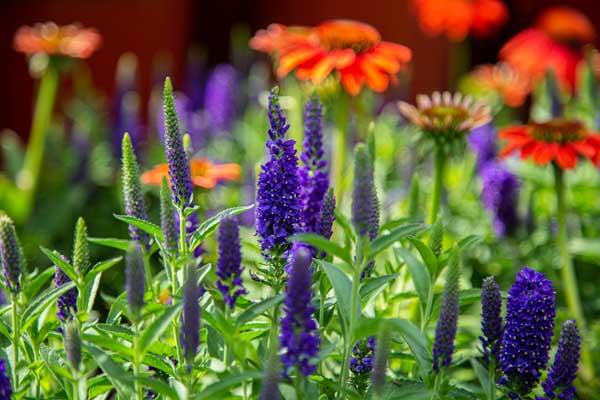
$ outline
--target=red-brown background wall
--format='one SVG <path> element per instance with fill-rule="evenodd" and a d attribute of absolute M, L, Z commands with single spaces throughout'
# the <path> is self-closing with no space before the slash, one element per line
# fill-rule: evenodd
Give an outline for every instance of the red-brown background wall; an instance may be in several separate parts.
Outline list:
<path fill-rule="evenodd" d="M 166 0 L 1 0 L 0 6 L 0 128 L 10 128 L 25 136 L 29 129 L 34 84 L 28 74 L 25 58 L 12 49 L 12 36 L 20 25 L 52 20 L 60 24 L 78 22 L 98 29 L 104 38 L 102 48 L 88 61 L 96 84 L 106 96 L 112 93 L 117 59 L 123 52 L 132 51 L 139 57 L 139 68 L 143 99 L 147 99 L 151 78 L 152 59 L 163 50 L 173 55 L 173 71 L 176 84 L 181 80 L 185 62 L 186 50 L 193 42 L 206 48 L 209 63 L 227 60 L 228 54 L 229 31 L 233 24 L 242 22 L 248 24 L 252 31 L 274 22 L 311 25 L 328 18 L 350 18 L 368 22 L 380 30 L 384 39 L 405 44 L 413 49 L 414 57 L 411 93 L 426 92 L 447 87 L 448 47 L 445 38 L 428 38 L 419 31 L 414 15 L 410 12 L 408 0 L 223 0 L 216 1 Z M 494 61 L 498 49 L 508 37 L 529 24 L 542 8 L 555 4 L 568 4 L 588 14 L 596 26 L 600 26 L 600 10 L 597 6 L 597 0 L 544 1 L 538 0 L 506 0 L 511 14 L 510 23 L 491 39 L 472 42 L 472 61 L 477 63 Z"/>

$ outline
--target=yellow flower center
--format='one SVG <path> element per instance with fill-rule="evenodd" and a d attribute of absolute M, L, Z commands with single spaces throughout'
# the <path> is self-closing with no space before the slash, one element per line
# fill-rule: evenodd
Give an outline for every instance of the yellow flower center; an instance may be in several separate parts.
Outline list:
<path fill-rule="evenodd" d="M 584 139 L 588 134 L 584 126 L 581 122 L 574 120 L 557 119 L 542 123 L 531 123 L 532 136 L 538 140 L 550 143 L 567 143 Z"/>
<path fill-rule="evenodd" d="M 371 48 L 375 45 L 380 42 L 381 38 L 379 32 L 370 25 L 354 21 L 344 20 L 333 20 L 322 24 L 317 27 L 316 31 L 320 44 L 327 49 L 351 49 L 357 52 L 362 52 Z"/>
<path fill-rule="evenodd" d="M 442 123 L 445 125 L 455 126 L 463 122 L 469 118 L 469 112 L 465 109 L 461 107 L 443 106 L 434 106 L 429 108 L 422 110 L 422 114 L 434 121 Z"/>

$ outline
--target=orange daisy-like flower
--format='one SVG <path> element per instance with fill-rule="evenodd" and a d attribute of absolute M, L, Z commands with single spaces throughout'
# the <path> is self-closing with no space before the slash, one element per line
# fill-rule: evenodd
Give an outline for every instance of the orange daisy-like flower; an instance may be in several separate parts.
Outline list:
<path fill-rule="evenodd" d="M 250 43 L 251 47 L 257 50 L 269 53 L 274 57 L 277 65 L 277 75 L 283 77 L 294 71 L 298 79 L 311 81 L 315 84 L 319 84 L 336 71 L 345 90 L 352 95 L 358 95 L 364 85 L 377 92 L 384 92 L 388 87 L 390 82 L 396 82 L 396 74 L 408 64 L 412 57 L 411 49 L 398 44 L 382 41 L 379 32 L 368 24 L 347 20 L 330 20 L 312 28 L 302 27 L 286 27 L 282 25 L 272 25 L 266 30 L 258 31 Z"/>
<path fill-rule="evenodd" d="M 457 137 L 461 137 L 468 133 L 474 128 L 483 125 L 491 120 L 490 110 L 488 106 L 480 102 L 476 102 L 469 96 L 463 96 L 461 93 L 435 92 L 430 97 L 426 95 L 417 95 L 417 107 L 405 102 L 399 102 L 398 106 L 402 115 L 407 118 L 410 122 L 419 127 L 425 132 L 431 135 L 436 139 L 452 139 Z"/>
<path fill-rule="evenodd" d="M 199 158 L 195 158 L 190 161 L 190 169 L 193 185 L 206 189 L 214 188 L 220 181 L 236 181 L 240 179 L 241 169 L 239 165 L 234 163 L 224 164 L 214 164 L 208 160 Z M 160 186 L 164 177 L 168 177 L 168 164 L 163 163 L 157 165 L 152 169 L 142 174 L 141 181 L 145 184 Z"/>
<path fill-rule="evenodd" d="M 14 48 L 18 51 L 30 55 L 37 53 L 44 53 L 50 55 L 57 55 L 83 59 L 87 58 L 100 46 L 101 40 L 101 36 L 96 30 L 83 28 L 76 24 L 71 24 L 64 26 L 59 26 L 52 22 L 47 22 L 19 28 L 14 38 Z"/>
<path fill-rule="evenodd" d="M 592 42 L 595 37 L 595 31 L 589 19 L 583 14 L 575 10 L 565 7 L 556 7 L 547 10 L 538 18 L 533 28 L 529 28 L 516 35 L 505 44 L 500 52 L 500 58 L 522 73 L 529 76 L 535 81 L 542 79 L 548 70 L 553 70 L 560 83 L 567 88 L 572 89 L 575 85 L 577 66 L 583 57 L 582 48 L 584 44 Z"/>
<path fill-rule="evenodd" d="M 427 35 L 434 36 L 444 34 L 453 41 L 461 41 L 470 33 L 480 37 L 487 36 L 497 30 L 508 18 L 507 8 L 501 0 L 413 0 L 413 5 L 419 20 L 420 27 Z"/>
<path fill-rule="evenodd" d="M 542 123 L 531 123 L 527 125 L 509 127 L 504 129 L 499 133 L 499 137 L 507 141 L 500 154 L 501 158 L 516 152 L 520 153 L 521 159 L 530 159 L 539 165 L 545 165 L 552 161 L 563 169 L 573 169 L 577 164 L 578 157 L 588 158 L 597 165 L 600 163 L 600 134 L 588 131 L 580 121 L 564 119 L 557 119 Z"/>
<path fill-rule="evenodd" d="M 498 95 L 502 99 L 503 103 L 511 107 L 518 107 L 522 105 L 531 90 L 530 82 L 528 78 L 507 64 L 503 63 L 499 63 L 495 65 L 483 65 L 478 67 L 470 74 L 470 78 L 477 88 L 485 92 L 492 92 Z"/>

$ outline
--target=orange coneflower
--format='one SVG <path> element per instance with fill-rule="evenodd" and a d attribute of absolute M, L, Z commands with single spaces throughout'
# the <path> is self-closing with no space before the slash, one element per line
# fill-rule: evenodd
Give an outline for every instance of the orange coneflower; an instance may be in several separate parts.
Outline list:
<path fill-rule="evenodd" d="M 508 14 L 505 4 L 500 0 L 412 0 L 422 30 L 427 34 L 433 36 L 444 34 L 453 41 L 461 41 L 470 33 L 480 37 L 486 36 L 498 29 L 508 18 Z"/>
<path fill-rule="evenodd" d="M 545 165 L 552 161 L 556 163 L 561 169 L 570 169 L 576 166 L 578 157 L 587 158 L 596 164 L 600 163 L 600 134 L 588 131 L 582 123 L 576 120 L 560 119 L 556 119 L 541 123 L 531 123 L 527 125 L 515 126 L 505 128 L 499 133 L 499 137 L 507 141 L 500 154 L 501 158 L 516 152 L 520 153 L 521 159 L 532 159 L 537 165 Z"/>
<path fill-rule="evenodd" d="M 460 137 L 470 132 L 473 128 L 483 125 L 491 120 L 491 116 L 489 107 L 483 103 L 474 101 L 470 96 L 463 96 L 461 93 L 435 92 L 430 96 L 424 95 L 417 95 L 417 107 L 405 102 L 398 102 L 400 113 L 412 123 L 428 134 L 432 135 L 436 139 L 451 139 L 455 137 Z"/>
<path fill-rule="evenodd" d="M 89 57 L 99 46 L 101 42 L 101 37 L 96 30 L 82 27 L 76 24 L 71 24 L 64 26 L 59 26 L 52 22 L 40 23 L 31 26 L 24 26 L 20 28 L 15 35 L 14 40 L 14 46 L 15 50 L 30 55 L 38 53 L 44 53 L 50 55 L 57 55 L 84 59 Z"/>
<path fill-rule="evenodd" d="M 330 20 L 312 28 L 302 27 L 286 27 L 282 25 L 272 25 L 266 30 L 258 31 L 250 43 L 254 49 L 269 53 L 274 57 L 277 65 L 277 75 L 282 77 L 294 71 L 298 79 L 311 81 L 315 84 L 319 84 L 332 73 L 336 71 L 345 90 L 352 95 L 357 95 L 365 84 L 375 92 L 385 92 L 390 82 L 395 82 L 397 73 L 411 60 L 412 54 L 410 49 L 398 44 L 382 41 L 379 32 L 368 24 L 347 20 Z"/>
<path fill-rule="evenodd" d="M 541 79 L 548 70 L 552 70 L 562 85 L 567 88 L 572 89 L 575 84 L 577 66 L 583 57 L 582 46 L 593 41 L 595 34 L 593 26 L 585 15 L 568 7 L 554 7 L 545 11 L 537 20 L 534 26 L 519 33 L 507 42 L 500 51 L 500 58 L 522 73 L 529 76 L 535 81 Z"/>
<path fill-rule="evenodd" d="M 466 78 L 474 85 L 476 89 L 485 93 L 492 93 L 500 98 L 502 102 L 510 107 L 518 107 L 522 105 L 531 90 L 531 85 L 529 79 L 524 75 L 505 63 L 499 63 L 495 65 L 482 65 L 478 67 Z"/>
<path fill-rule="evenodd" d="M 241 169 L 239 165 L 234 163 L 224 164 L 214 164 L 207 159 L 195 158 L 190 161 L 190 169 L 192 181 L 194 185 L 202 188 L 209 189 L 213 188 L 221 181 L 237 181 L 240 177 Z M 163 177 L 168 177 L 168 164 L 163 163 L 157 165 L 152 169 L 142 174 L 141 181 L 146 184 L 161 186 Z"/>

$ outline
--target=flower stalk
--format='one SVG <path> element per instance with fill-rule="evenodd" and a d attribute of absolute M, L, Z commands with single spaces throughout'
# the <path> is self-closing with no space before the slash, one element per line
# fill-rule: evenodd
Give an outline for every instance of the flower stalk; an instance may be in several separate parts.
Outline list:
<path fill-rule="evenodd" d="M 444 176 L 446 161 L 446 155 L 444 151 L 443 145 L 437 143 L 434 164 L 434 184 L 432 193 L 429 217 L 428 223 L 433 224 L 437 220 L 439 212 L 440 212 L 442 195 L 444 182 Z"/>
<path fill-rule="evenodd" d="M 571 314 L 577 322 L 583 332 L 586 330 L 586 322 L 582 307 L 578 285 L 573 265 L 568 248 L 567 217 L 566 192 L 566 186 L 564 176 L 564 170 L 557 164 L 553 163 L 556 197 L 556 210 L 557 226 L 556 243 L 559 253 L 562 279 L 568 308 Z M 586 381 L 593 379 L 594 371 L 588 346 L 586 341 L 582 341 L 581 346 L 582 376 Z"/>

